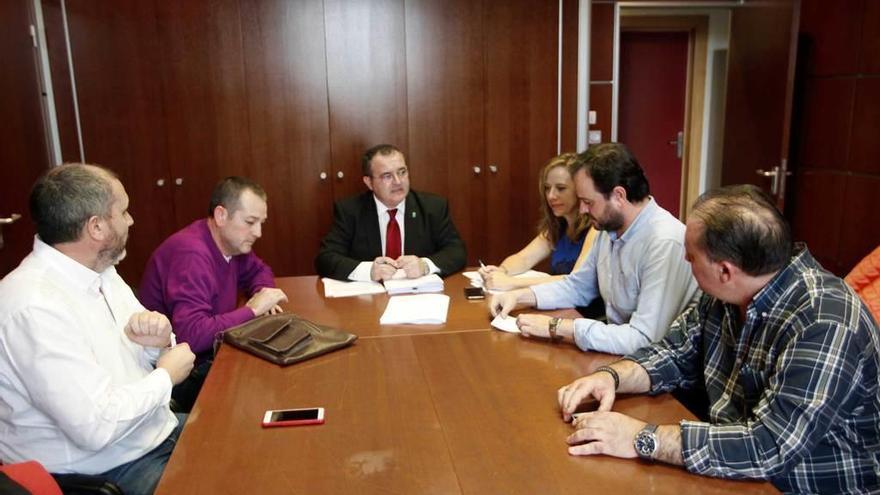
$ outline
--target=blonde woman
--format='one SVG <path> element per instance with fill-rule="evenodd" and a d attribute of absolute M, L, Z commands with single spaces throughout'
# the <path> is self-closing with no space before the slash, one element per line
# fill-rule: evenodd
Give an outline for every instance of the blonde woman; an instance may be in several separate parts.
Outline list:
<path fill-rule="evenodd" d="M 537 236 L 520 251 L 506 258 L 499 266 L 491 265 L 481 267 L 479 271 L 487 288 L 505 290 L 521 288 L 558 279 L 579 268 L 585 259 L 598 231 L 591 228 L 589 215 L 579 213 L 579 204 L 569 167 L 577 155 L 572 152 L 553 157 L 542 170 L 539 180 L 539 192 L 543 200 Z M 551 278 L 543 277 L 517 278 L 514 276 L 530 269 L 549 256 Z"/>

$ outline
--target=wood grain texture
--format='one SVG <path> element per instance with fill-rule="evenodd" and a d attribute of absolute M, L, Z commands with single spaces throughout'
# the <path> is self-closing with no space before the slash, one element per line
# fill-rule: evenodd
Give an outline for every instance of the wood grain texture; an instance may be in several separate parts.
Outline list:
<path fill-rule="evenodd" d="M 334 198 L 339 199 L 358 193 L 365 189 L 362 179 L 361 157 L 366 149 L 381 143 L 393 144 L 406 153 L 408 147 L 407 128 L 407 93 L 404 0 L 388 0 L 372 1 L 328 0 L 323 3 L 326 29 L 327 75 L 329 96 L 330 128 Z M 344 174 L 343 179 L 337 178 L 335 174 L 341 170 Z"/>
<path fill-rule="evenodd" d="M 486 246 L 479 255 L 487 262 L 498 264 L 507 256 L 520 250 L 535 236 L 540 207 L 545 198 L 538 194 L 538 174 L 549 159 L 556 155 L 558 119 L 558 2 L 536 2 L 529 0 L 501 1 L 486 2 L 485 22 L 486 30 L 486 156 L 484 171 L 486 183 L 485 197 L 474 205 L 486 208 L 485 232 L 487 236 Z M 495 165 L 497 173 L 485 168 Z"/>
<path fill-rule="evenodd" d="M 561 420 L 556 404 L 556 388 L 616 358 L 605 354 L 584 353 L 569 345 L 559 345 L 489 330 L 484 316 L 456 305 L 460 325 L 474 331 L 412 334 L 360 339 L 352 346 L 284 369 L 225 345 L 221 350 L 161 479 L 158 494 L 187 493 L 583 493 L 584 487 L 614 493 L 645 491 L 682 494 L 707 493 L 776 492 L 769 484 L 728 481 L 691 475 L 682 468 L 606 457 L 570 457 L 564 442 L 572 427 Z M 636 417 L 671 423 L 693 416 L 669 395 L 618 398 L 616 409 Z M 325 407 L 325 425 L 262 430 L 259 421 L 267 408 Z M 313 276 L 278 279 L 293 301 L 313 299 Z M 372 318 L 366 299 L 384 300 L 382 295 L 348 298 L 347 319 Z M 338 309 L 327 306 L 309 313 L 316 321 L 331 324 Z M 454 297 L 458 287 L 447 286 L 447 293 Z"/>

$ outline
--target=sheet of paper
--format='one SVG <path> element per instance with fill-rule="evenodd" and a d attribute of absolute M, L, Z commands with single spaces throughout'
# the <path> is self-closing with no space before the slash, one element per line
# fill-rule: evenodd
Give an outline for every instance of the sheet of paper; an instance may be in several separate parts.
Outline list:
<path fill-rule="evenodd" d="M 395 296 L 390 298 L 383 314 L 380 319 L 380 324 L 442 324 L 446 322 L 449 303 L 449 296 L 442 294 L 417 294 L 413 295 Z"/>
<path fill-rule="evenodd" d="M 468 271 L 461 274 L 469 279 L 471 286 L 484 288 L 484 282 L 478 271 Z M 544 272 L 533 270 L 528 270 L 524 272 L 516 275 L 513 278 L 530 278 L 549 277 L 550 275 Z M 485 289 L 490 294 L 498 294 L 506 291 L 495 289 Z"/>
<path fill-rule="evenodd" d="M 413 279 L 400 279 L 388 280 L 384 282 L 386 291 L 391 295 L 410 293 L 442 292 L 444 288 L 444 282 L 437 274 L 431 274 L 425 276 Z"/>
<path fill-rule="evenodd" d="M 497 315 L 491 322 L 491 326 L 500 330 L 511 333 L 521 333 L 516 324 L 516 318 L 511 316 L 503 317 L 501 315 Z"/>
<path fill-rule="evenodd" d="M 324 296 L 330 298 L 347 297 L 360 295 L 384 293 L 386 288 L 381 284 L 377 282 L 349 281 L 340 281 L 324 277 L 322 281 L 324 285 Z"/>

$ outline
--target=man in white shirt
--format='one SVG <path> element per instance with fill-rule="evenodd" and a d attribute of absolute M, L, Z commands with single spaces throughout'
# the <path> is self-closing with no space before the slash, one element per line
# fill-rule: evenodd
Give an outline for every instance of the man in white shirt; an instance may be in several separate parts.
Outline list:
<path fill-rule="evenodd" d="M 415 278 L 433 273 L 447 276 L 461 269 L 466 261 L 465 247 L 451 219 L 447 200 L 437 195 L 410 190 L 409 173 L 404 154 L 391 144 L 381 144 L 367 150 L 362 159 L 363 180 L 369 191 L 336 202 L 334 206 L 334 225 L 322 241 L 315 264 L 318 275 L 340 280 L 383 281 L 401 277 Z"/>
<path fill-rule="evenodd" d="M 490 302 L 490 312 L 506 316 L 516 305 L 550 309 L 587 306 L 600 294 L 604 302 L 608 323 L 589 318 L 567 319 L 552 318 L 546 315 L 520 314 L 516 323 L 524 335 L 566 340 L 575 343 L 579 348 L 615 354 L 626 354 L 659 340 L 665 335 L 673 319 L 697 298 L 698 287 L 684 256 L 684 225 L 656 203 L 649 193 L 649 184 L 639 163 L 623 144 L 606 143 L 591 147 L 579 156 L 572 172 L 582 212 L 590 214 L 594 228 L 600 231 L 588 256 L 581 268 L 559 281 L 534 286 L 493 296 Z"/>
<path fill-rule="evenodd" d="M 192 368 L 194 356 L 185 343 L 175 346 L 169 320 L 159 313 L 145 311 L 113 266 L 124 257 L 128 228 L 134 223 L 127 210 L 129 199 L 120 181 L 109 171 L 93 165 L 71 164 L 53 168 L 38 180 L 30 196 L 30 209 L 37 228 L 33 251 L 0 284 L 0 460 L 7 463 L 35 459 L 53 473 L 103 474 L 119 485 L 126 494 L 153 493 L 185 419 L 169 411 L 171 387 L 183 380 Z"/>

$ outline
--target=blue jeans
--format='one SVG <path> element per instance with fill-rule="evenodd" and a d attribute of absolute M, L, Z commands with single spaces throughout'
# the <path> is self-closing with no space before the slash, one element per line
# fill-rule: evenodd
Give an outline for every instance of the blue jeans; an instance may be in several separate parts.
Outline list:
<path fill-rule="evenodd" d="M 186 414 L 175 413 L 179 424 L 160 445 L 140 458 L 112 469 L 102 474 L 119 486 L 126 495 L 152 495 L 161 477 L 167 462 L 175 446 L 187 417 Z"/>

